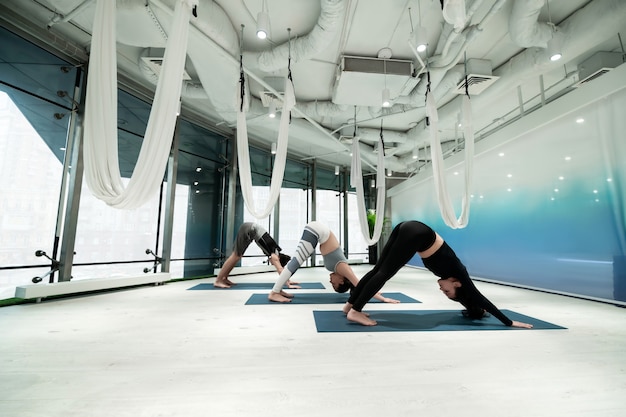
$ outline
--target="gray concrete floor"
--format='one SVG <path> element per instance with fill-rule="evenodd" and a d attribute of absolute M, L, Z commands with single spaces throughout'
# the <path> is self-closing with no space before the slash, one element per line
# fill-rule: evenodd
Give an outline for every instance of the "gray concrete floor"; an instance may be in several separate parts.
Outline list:
<path fill-rule="evenodd" d="M 340 309 L 341 305 L 243 305 L 254 290 L 188 291 L 192 286 L 214 279 L 202 279 L 0 308 L 0 417 L 40 417 L 273 416 L 446 416 L 515 417 L 566 416 L 621 417 L 626 415 L 626 309 L 602 303 L 479 282 L 476 286 L 498 306 L 563 326 L 568 330 L 520 330 L 436 332 L 316 333 L 312 309 Z M 368 309 L 456 309 L 461 307 L 442 296 L 433 275 L 424 270 L 404 268 L 383 290 L 400 292 L 420 300 L 422 304 L 370 305 Z M 327 272 L 320 268 L 301 269 L 294 277 L 301 281 L 322 282 L 330 289 Z M 232 277 L 235 282 L 274 282 L 276 274 L 266 273 Z M 360 277 L 370 268 L 366 264 L 353 267 Z"/>

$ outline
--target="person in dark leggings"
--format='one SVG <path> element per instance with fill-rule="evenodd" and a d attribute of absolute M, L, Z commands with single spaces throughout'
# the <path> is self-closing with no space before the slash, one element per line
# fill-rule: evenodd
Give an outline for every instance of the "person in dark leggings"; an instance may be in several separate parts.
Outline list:
<path fill-rule="evenodd" d="M 335 291 L 343 293 L 357 285 L 359 280 L 353 271 L 341 249 L 338 239 L 326 224 L 316 221 L 312 221 L 305 226 L 302 236 L 294 255 L 282 271 L 272 290 L 268 296 L 269 301 L 285 303 L 291 302 L 292 294 L 283 291 L 284 286 L 291 278 L 305 261 L 314 253 L 318 243 L 325 267 L 330 273 L 330 282 Z M 398 300 L 388 298 L 377 292 L 371 297 L 386 303 L 399 303 Z"/>
<path fill-rule="evenodd" d="M 236 265 L 242 258 L 249 245 L 254 241 L 257 245 L 268 258 L 268 262 L 275 267 L 279 274 L 282 272 L 283 268 L 291 258 L 287 255 L 281 253 L 282 249 L 263 227 L 258 224 L 247 222 L 241 225 L 238 231 L 234 244 L 233 252 L 227 259 L 217 275 L 214 286 L 220 288 L 230 288 L 236 284 L 229 279 L 229 275 Z M 298 283 L 290 281 L 287 283 L 290 288 L 299 288 Z"/>
<path fill-rule="evenodd" d="M 380 291 L 384 284 L 398 272 L 416 253 L 422 258 L 425 267 L 437 276 L 440 289 L 447 297 L 462 304 L 467 309 L 463 312 L 466 317 L 473 319 L 480 319 L 488 312 L 507 326 L 527 328 L 533 328 L 530 324 L 510 320 L 476 288 L 464 266 L 453 251 L 436 232 L 424 223 L 417 221 L 407 221 L 399 224 L 394 228 L 374 268 L 365 275 L 351 293 L 350 297 L 343 310 L 349 320 L 363 325 L 372 326 L 378 324 L 361 310 L 373 295 Z"/>

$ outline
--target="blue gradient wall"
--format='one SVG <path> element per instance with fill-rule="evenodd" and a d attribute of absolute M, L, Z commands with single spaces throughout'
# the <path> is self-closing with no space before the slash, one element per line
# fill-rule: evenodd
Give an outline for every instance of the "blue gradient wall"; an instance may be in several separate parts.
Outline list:
<path fill-rule="evenodd" d="M 510 131 L 523 132 L 510 141 L 500 139 L 501 143 L 477 148 L 469 225 L 463 229 L 451 229 L 443 223 L 437 203 L 432 176 L 427 173 L 397 190 L 390 190 L 393 225 L 408 219 L 421 220 L 437 230 L 456 252 L 473 276 L 596 298 L 626 301 L 625 233 L 626 123 L 626 91 L 623 87 L 625 76 L 613 93 L 590 99 L 588 94 L 576 93 L 584 104 L 576 105 L 576 96 L 572 93 L 521 120 Z M 457 202 L 456 213 L 460 215 L 460 203 L 464 188 L 463 164 L 460 158 L 446 160 L 448 189 L 452 200 Z M 549 106 L 559 110 L 559 116 L 551 117 Z M 416 257 L 409 263 L 422 267 L 421 259 Z M 498 134 L 500 138 L 506 138 L 506 128 Z"/>

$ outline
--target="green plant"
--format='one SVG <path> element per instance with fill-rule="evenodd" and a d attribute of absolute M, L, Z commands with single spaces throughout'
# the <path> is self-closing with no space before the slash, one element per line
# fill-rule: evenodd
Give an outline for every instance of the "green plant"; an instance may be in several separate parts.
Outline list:
<path fill-rule="evenodd" d="M 367 218 L 368 225 L 369 231 L 370 236 L 372 236 L 374 231 L 374 228 L 376 220 L 376 211 L 373 209 L 368 209 L 366 214 Z"/>

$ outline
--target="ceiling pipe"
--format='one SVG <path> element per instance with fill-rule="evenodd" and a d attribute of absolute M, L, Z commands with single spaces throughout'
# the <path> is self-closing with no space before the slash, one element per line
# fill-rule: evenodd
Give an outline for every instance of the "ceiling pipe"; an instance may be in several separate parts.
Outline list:
<path fill-rule="evenodd" d="M 578 56 L 583 52 L 591 49 L 617 34 L 623 25 L 623 17 L 626 13 L 626 2 L 622 0 L 594 0 L 569 17 L 558 26 L 564 37 L 562 48 L 562 53 L 568 60 Z M 545 49 L 536 47 L 527 49 L 493 71 L 493 75 L 501 78 L 478 97 L 482 100 L 488 98 L 496 100 L 501 96 L 516 88 L 522 81 L 543 74 L 557 65 L 563 64 L 551 62 Z M 594 30 L 589 30 L 589 22 L 593 22 Z"/>
<path fill-rule="evenodd" d="M 238 36 L 225 13 L 217 3 L 207 0 L 200 0 L 198 7 L 198 17 L 192 20 L 189 40 L 188 55 L 195 68 L 215 68 L 216 56 L 230 62 L 230 66 L 221 66 L 219 74 L 199 70 L 198 75 L 213 107 L 221 116 L 227 125 L 234 123 L 236 114 L 236 87 L 239 77 L 239 55 Z M 336 152 L 337 147 L 348 150 L 346 146 L 342 144 L 325 128 L 306 114 L 302 114 L 296 105 L 293 110 L 294 115 L 299 115 L 310 123 L 321 135 L 317 136 L 317 146 L 332 149 Z M 154 14 L 167 30 L 167 25 L 171 19 L 172 9 L 161 0 L 149 0 L 154 7 Z M 263 78 L 248 68 L 244 63 L 244 71 L 249 78 L 253 79 L 266 89 L 279 97 L 279 92 L 265 82 Z M 329 7 L 324 10 L 329 10 L 334 6 L 342 5 L 342 11 L 345 0 L 322 0 L 323 4 Z M 333 21 L 340 26 L 341 18 L 329 19 L 325 13 L 320 19 L 328 32 L 328 21 Z M 249 95 L 252 108 L 260 108 L 260 100 Z M 364 161 L 373 168 L 372 159 L 365 156 Z M 313 51 L 309 41 L 309 46 L 301 50 Z M 207 41 L 214 47 L 207 50 L 206 45 Z M 310 39 L 326 39 L 323 35 L 318 37 Z M 287 58 L 281 66 L 287 67 Z M 154 33 L 151 37 L 156 41 L 157 37 Z M 301 52 L 300 56 L 303 60 L 305 55 Z"/>
<path fill-rule="evenodd" d="M 383 135 L 385 144 L 396 144 L 403 143 L 407 142 L 407 132 L 402 132 L 390 130 L 383 130 Z M 360 140 L 369 142 L 373 143 L 377 143 L 380 137 L 380 129 L 370 128 L 359 128 L 357 136 L 358 136 Z"/>
<path fill-rule="evenodd" d="M 353 106 L 337 104 L 329 101 L 309 101 L 307 102 L 299 102 L 295 104 L 302 113 L 314 118 L 319 119 L 326 117 L 338 117 L 338 115 L 342 115 L 348 117 L 354 113 Z M 296 115 L 295 117 L 301 118 L 304 115 Z"/>
<path fill-rule="evenodd" d="M 26 19 L 20 14 L 16 13 L 3 4 L 0 4 L 0 21 L 6 27 L 19 33 L 21 32 L 50 46 L 59 51 L 62 56 L 70 62 L 78 65 L 88 61 L 89 57 L 88 52 L 84 47 L 66 40 L 55 34 L 53 30 L 49 30 L 42 28 L 35 27 Z"/>
<path fill-rule="evenodd" d="M 181 95 L 183 98 L 200 99 L 208 100 L 209 98 L 206 92 L 202 86 L 196 83 L 184 81 L 182 86 Z M 143 58 L 150 54 L 151 48 L 146 48 L 140 55 L 137 64 L 143 77 L 152 84 L 156 86 L 158 82 L 158 76 L 146 62 Z"/>
<path fill-rule="evenodd" d="M 301 62 L 314 56 L 328 47 L 341 30 L 346 7 L 347 1 L 343 0 L 320 0 L 321 9 L 320 16 L 314 28 L 307 34 L 268 50 L 257 52 L 244 52 L 244 61 L 249 68 L 253 70 L 257 69 L 268 73 L 287 68 L 288 59 L 290 56 L 293 63 Z"/>
<path fill-rule="evenodd" d="M 456 29 L 453 25 L 449 24 L 445 24 L 443 29 L 440 35 L 439 41 L 437 43 L 437 50 L 436 54 L 446 55 L 449 53 L 449 49 L 453 42 L 457 39 L 458 35 L 462 32 L 462 29 Z M 466 16 L 465 25 L 463 28 L 464 30 L 471 21 L 473 16 L 482 4 L 484 0 L 474 0 L 471 5 L 467 12 Z"/>
<path fill-rule="evenodd" d="M 614 20 L 623 15 L 626 3 L 619 0 L 595 0 L 563 23 L 562 28 L 566 35 L 566 40 L 564 46 L 564 52 L 567 57 L 567 50 L 575 52 L 576 48 L 583 48 L 582 44 L 596 44 L 599 39 L 604 40 L 616 33 L 619 27 Z M 538 65 L 545 71 L 552 68 L 545 56 L 545 51 L 532 48 L 523 52 L 495 71 L 494 75 L 501 76 L 500 80 L 479 96 L 473 98 L 473 105 L 489 100 L 496 100 L 508 91 L 517 85 L 516 81 L 517 77 L 527 77 L 535 74 Z M 440 119 L 444 124 L 448 117 L 455 121 L 458 111 L 458 106 L 448 104 L 439 112 Z M 423 106 L 423 99 L 425 92 L 425 80 L 423 79 L 416 88 L 415 101 L 408 100 L 407 104 Z M 300 115 L 315 125 L 325 138 L 336 141 L 335 137 L 310 116 L 306 114 Z M 447 72 L 448 63 L 443 68 L 431 67 L 431 84 L 435 85 L 432 78 L 442 80 Z M 593 32 L 586 31 L 582 22 L 594 15 L 597 23 Z M 408 152 L 412 151 L 412 145 L 407 142 L 395 152 L 398 156 L 403 148 Z M 464 48 L 455 48 L 455 57 L 447 62 L 455 62 L 454 58 L 462 56 Z M 480 28 L 476 28 L 475 34 L 468 34 L 465 43 L 470 42 Z M 233 79 L 239 76 L 235 66 Z M 213 79 L 220 79 L 224 86 L 223 79 L 212 74 Z M 575 40 L 569 37 L 580 34 Z M 393 108 L 387 109 L 391 114 L 395 110 Z M 527 21 L 527 24 L 536 24 L 536 21 L 532 22 Z M 297 114 L 299 106 L 297 105 L 294 113 Z M 257 77 L 259 82 L 263 85 L 263 80 Z M 494 13 L 493 6 L 489 15 Z M 363 152 L 364 161 L 367 153 Z M 321 106 L 319 101 L 315 106 Z M 200 67 L 194 60 L 196 67 Z M 495 4 L 500 5 L 502 0 Z M 229 109 L 232 113 L 232 104 Z M 229 57 L 233 59 L 232 53 Z M 398 171 L 398 167 L 393 170 Z"/>
<path fill-rule="evenodd" d="M 84 9 L 88 7 L 93 0 L 84 0 L 84 1 L 72 10 L 72 11 L 65 15 L 60 15 L 62 14 L 55 13 L 55 15 L 49 22 L 46 26 L 49 30 L 54 25 L 60 22 L 67 22 L 73 19 L 77 15 L 81 13 Z"/>
<path fill-rule="evenodd" d="M 545 48 L 548 41 L 553 37 L 553 28 L 546 23 L 538 22 L 539 15 L 547 0 L 527 0 L 523 1 L 514 1 L 509 18 L 509 34 L 514 43 L 519 46 L 527 48 L 530 47 L 540 47 Z"/>
<path fill-rule="evenodd" d="M 222 55 L 233 60 L 233 68 L 217 76 L 203 71 L 198 73 L 209 100 L 228 125 L 234 123 L 234 94 L 231 84 L 235 85 L 238 78 L 238 60 L 234 60 L 238 53 L 237 33 L 229 23 L 225 27 L 223 22 L 229 22 L 225 17 L 225 12 L 216 3 L 202 0 L 198 7 L 199 16 L 192 21 L 193 25 L 218 46 Z M 322 11 L 318 23 L 310 34 L 294 40 L 291 45 L 292 58 L 303 60 L 323 49 L 337 34 L 343 22 L 343 15 L 345 11 L 345 0 L 321 0 Z M 254 53 L 244 52 L 245 69 L 248 76 L 258 82 L 269 91 L 279 95 L 246 65 L 256 66 L 265 71 L 274 71 L 282 68 L 286 68 L 290 45 L 285 43 L 269 51 Z M 350 117 L 350 106 L 338 106 L 330 102 L 325 103 L 318 102 L 314 103 L 297 103 L 294 109 L 294 116 L 306 119 L 328 138 L 333 141 L 326 147 L 335 148 L 338 143 L 337 138 L 315 120 L 324 117 L 338 117 L 338 112 Z M 199 45 L 199 41 L 192 36 L 190 40 L 189 57 L 196 68 L 212 68 L 215 62 L 211 54 L 206 54 L 206 49 Z M 155 5 L 154 14 L 166 22 L 171 10 L 159 0 L 151 0 Z M 394 113 L 395 109 L 368 109 L 369 113 L 382 117 Z M 393 166 L 394 171 L 402 171 L 407 169 L 400 165 L 394 156 L 389 156 L 387 163 Z M 370 166 L 375 167 L 376 161 L 373 155 L 363 152 L 362 157 Z M 260 108 L 260 100 L 251 97 L 251 109 Z M 227 97 L 230 92 L 233 96 L 233 100 L 217 101 L 222 97 Z M 251 120 L 256 118 L 251 110 Z M 401 111 L 405 112 L 406 108 L 401 105 Z M 446 74 L 441 70 L 441 78 Z M 401 136 L 396 134 L 399 141 Z"/>
<path fill-rule="evenodd" d="M 563 46 L 564 56 L 573 57 L 577 56 L 579 52 L 588 50 L 614 36 L 620 30 L 622 23 L 622 18 L 626 13 L 626 2 L 619 0 L 594 0 L 559 25 L 560 30 L 565 34 L 565 42 Z M 499 81 L 479 95 L 472 97 L 471 101 L 473 109 L 479 109 L 490 105 L 515 88 L 525 79 L 538 76 L 537 72 L 544 73 L 552 69 L 556 64 L 550 62 L 545 49 L 529 48 L 522 52 L 494 71 L 494 75 L 499 76 Z M 458 103 L 453 101 L 439 107 L 438 112 L 440 125 L 455 123 L 459 109 Z M 395 150 L 397 154 L 412 151 L 412 147 L 403 144 Z M 428 131 L 421 131 L 418 141 L 428 141 Z M 590 21 L 594 21 L 594 31 L 587 30 Z"/>

